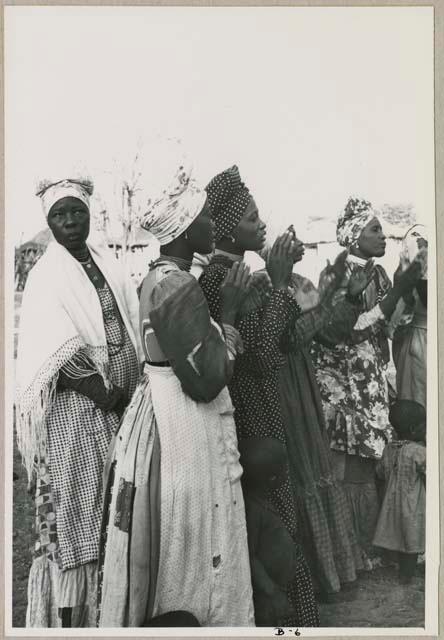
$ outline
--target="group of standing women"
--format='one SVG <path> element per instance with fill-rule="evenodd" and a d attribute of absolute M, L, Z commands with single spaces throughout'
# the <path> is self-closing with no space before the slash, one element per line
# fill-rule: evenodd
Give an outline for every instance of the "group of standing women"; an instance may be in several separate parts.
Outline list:
<path fill-rule="evenodd" d="M 89 202 L 93 183 L 81 177 L 43 182 L 38 191 L 54 240 L 30 274 L 23 298 L 18 361 L 17 438 L 35 492 L 37 543 L 29 580 L 27 627 L 75 626 L 132 627 L 161 625 L 240 626 L 319 626 L 317 602 L 353 585 L 370 556 L 368 541 L 378 511 L 373 465 L 391 438 L 385 368 L 389 356 L 386 330 L 402 296 L 407 299 L 420 277 L 416 262 L 398 275 L 393 288 L 384 270 L 371 260 L 384 254 L 386 240 L 370 203 L 351 199 L 338 222 L 338 240 L 346 250 L 322 273 L 318 289 L 292 270 L 305 251 L 292 226 L 270 246 L 253 197 L 235 165 L 213 178 L 204 191 L 184 162 L 156 198 L 141 192 L 142 225 L 161 243 L 160 257 L 150 265 L 138 296 L 111 257 L 89 241 Z M 243 259 L 246 250 L 263 254 L 267 268 L 251 274 Z M 212 254 L 198 281 L 191 273 L 196 256 Z"/>

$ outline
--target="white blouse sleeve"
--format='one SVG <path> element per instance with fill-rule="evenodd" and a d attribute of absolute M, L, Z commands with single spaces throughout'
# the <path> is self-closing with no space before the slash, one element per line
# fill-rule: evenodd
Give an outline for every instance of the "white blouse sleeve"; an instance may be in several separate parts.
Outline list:
<path fill-rule="evenodd" d="M 359 315 L 358 319 L 354 327 L 354 330 L 361 331 L 366 329 L 373 325 L 377 322 L 381 320 L 385 320 L 385 316 L 381 309 L 380 305 L 378 304 L 370 310 Z"/>

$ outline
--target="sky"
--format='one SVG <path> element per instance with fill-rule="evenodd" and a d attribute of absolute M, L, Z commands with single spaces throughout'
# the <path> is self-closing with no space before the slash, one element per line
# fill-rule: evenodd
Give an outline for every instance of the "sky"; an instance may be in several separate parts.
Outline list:
<path fill-rule="evenodd" d="M 352 193 L 376 203 L 413 203 L 421 222 L 433 215 L 433 12 L 429 7 L 338 8 L 92 7 L 9 7 L 5 7 L 6 216 L 8 240 L 15 244 L 28 239 L 45 226 L 39 200 L 33 195 L 36 181 L 56 171 L 82 163 L 94 177 L 112 171 L 113 163 L 130 156 L 138 137 L 178 136 L 193 160 L 196 177 L 204 184 L 214 175 L 235 163 L 272 229 L 292 223 L 303 240 L 309 216 L 335 217 Z"/>

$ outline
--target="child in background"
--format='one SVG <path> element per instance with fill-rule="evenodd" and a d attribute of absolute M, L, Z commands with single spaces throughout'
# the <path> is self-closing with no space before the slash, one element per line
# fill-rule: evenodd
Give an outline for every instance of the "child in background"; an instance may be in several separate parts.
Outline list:
<path fill-rule="evenodd" d="M 279 486 L 287 464 L 285 447 L 278 439 L 261 437 L 251 437 L 239 441 L 240 460 L 244 470 L 243 485 L 254 602 L 256 626 L 282 627 L 295 625 L 299 614 L 293 610 L 287 595 L 287 589 L 294 577 L 297 569 L 297 549 L 289 532 L 282 522 L 279 515 L 267 497 L 270 491 L 276 490 Z"/>
<path fill-rule="evenodd" d="M 388 417 L 399 439 L 386 445 L 383 455 L 376 468 L 376 473 L 385 483 L 385 493 L 373 542 L 377 546 L 389 550 L 398 552 L 399 578 L 401 583 L 408 584 L 414 576 L 418 555 L 425 552 L 426 460 L 426 413 L 424 407 L 418 403 L 410 400 L 398 400 L 392 406 Z"/>

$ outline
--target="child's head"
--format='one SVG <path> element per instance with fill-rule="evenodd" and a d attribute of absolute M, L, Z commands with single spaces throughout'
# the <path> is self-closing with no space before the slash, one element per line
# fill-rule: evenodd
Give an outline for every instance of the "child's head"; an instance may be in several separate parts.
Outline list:
<path fill-rule="evenodd" d="M 421 441 L 425 440 L 426 432 L 426 411 L 422 405 L 412 400 L 398 400 L 390 407 L 389 420 L 397 434 L 398 438 L 416 441 Z"/>
<path fill-rule="evenodd" d="M 287 459 L 285 446 L 278 440 L 273 438 L 257 437 L 251 437 L 239 441 L 240 460 L 244 471 L 244 483 L 247 489 L 264 492 L 271 488 L 276 488 L 281 484 L 286 467 Z"/>

